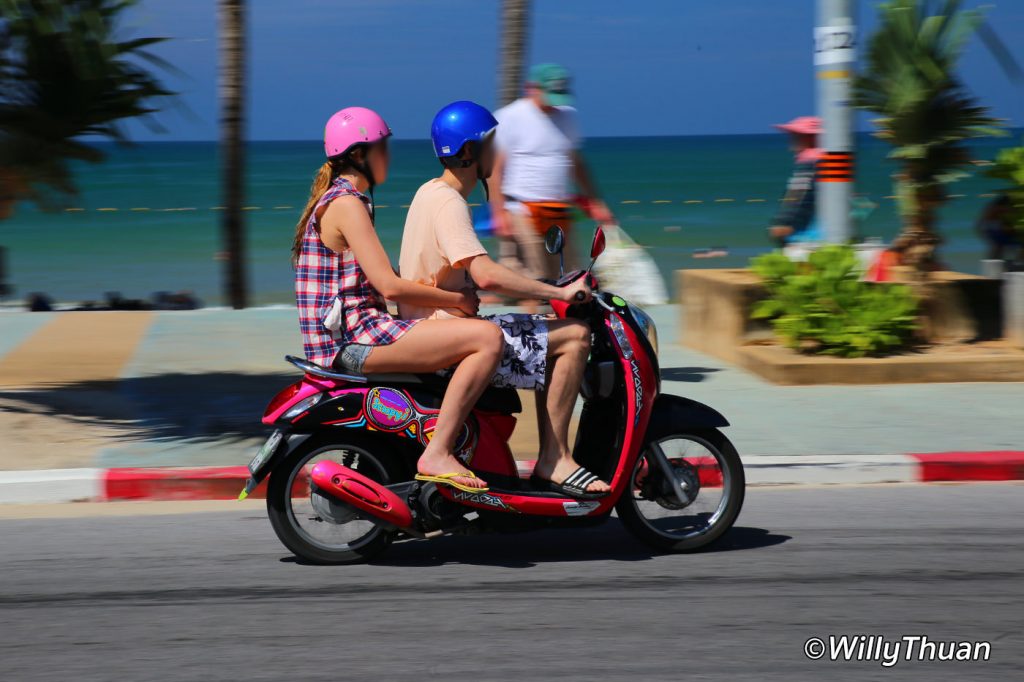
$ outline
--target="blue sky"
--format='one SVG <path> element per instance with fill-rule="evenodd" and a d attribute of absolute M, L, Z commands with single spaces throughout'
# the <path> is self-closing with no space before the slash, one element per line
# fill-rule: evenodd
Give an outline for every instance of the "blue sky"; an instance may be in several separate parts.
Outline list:
<path fill-rule="evenodd" d="M 768 132 L 772 123 L 813 111 L 814 87 L 811 47 L 815 0 L 534 0 L 529 62 L 558 61 L 573 70 L 584 132 L 588 135 L 660 135 Z M 315 139 L 328 115 L 342 106 L 361 105 L 379 109 L 401 138 L 426 138 L 432 113 L 452 99 L 472 99 L 491 107 L 495 101 L 499 27 L 498 0 L 371 0 L 355 3 L 338 0 L 250 0 L 250 102 L 248 136 L 253 139 Z M 123 27 L 130 36 L 161 35 L 173 39 L 156 50 L 183 73 L 164 79 L 181 93 L 180 105 L 158 116 L 167 132 L 157 135 L 136 123 L 129 128 L 136 140 L 208 140 L 217 138 L 217 49 L 215 0 L 143 0 Z M 1024 125 L 1024 84 L 1011 85 L 988 52 L 976 39 L 962 61 L 963 78 L 980 100 L 1017 126 Z M 1000 0 L 990 10 L 992 25 L 1024 64 L 1024 1 Z M 875 0 L 859 0 L 862 36 L 874 26 Z"/>

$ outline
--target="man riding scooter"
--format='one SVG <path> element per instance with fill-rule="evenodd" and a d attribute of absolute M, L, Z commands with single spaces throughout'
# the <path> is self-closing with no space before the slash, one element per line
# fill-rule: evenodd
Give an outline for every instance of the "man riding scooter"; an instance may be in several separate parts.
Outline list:
<path fill-rule="evenodd" d="M 403 278 L 450 291 L 461 291 L 469 285 L 513 297 L 567 301 L 589 300 L 591 293 L 583 279 L 564 288 L 526 278 L 492 260 L 475 234 L 467 199 L 479 180 L 485 192 L 495 157 L 493 138 L 497 122 L 488 110 L 474 102 L 458 101 L 443 108 L 434 118 L 431 135 L 435 153 L 444 168 L 444 173 L 421 186 L 411 203 L 405 224 L 400 261 L 400 273 Z M 610 490 L 609 485 L 573 460 L 568 435 L 569 424 L 590 347 L 590 330 L 586 323 L 575 319 L 554 320 L 525 314 L 505 314 L 487 317 L 502 329 L 506 343 L 505 353 L 493 384 L 537 391 L 536 397 L 540 451 L 532 482 L 537 487 L 583 499 L 601 497 Z M 440 318 L 464 315 L 459 311 L 400 304 L 399 313 L 404 318 Z"/>

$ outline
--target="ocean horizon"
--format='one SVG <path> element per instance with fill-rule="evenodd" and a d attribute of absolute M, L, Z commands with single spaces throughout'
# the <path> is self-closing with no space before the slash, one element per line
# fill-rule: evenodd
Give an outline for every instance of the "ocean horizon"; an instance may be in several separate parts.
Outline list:
<path fill-rule="evenodd" d="M 55 211 L 45 212 L 23 202 L 0 227 L 0 243 L 7 251 L 7 280 L 15 289 L 15 300 L 37 291 L 63 302 L 101 301 L 107 291 L 129 298 L 147 298 L 158 291 L 191 291 L 208 305 L 221 305 L 220 182 L 216 141 L 152 141 L 124 145 L 97 143 L 109 156 L 103 164 L 74 166 L 80 193 Z M 754 256 L 772 248 L 765 234 L 791 171 L 792 160 L 783 134 L 737 134 L 587 138 L 583 150 L 600 189 L 625 230 L 651 253 L 670 287 L 673 269 L 743 266 Z M 307 198 L 311 179 L 322 161 L 320 141 L 262 140 L 247 143 L 246 217 L 249 276 L 253 304 L 286 304 L 293 301 L 290 249 L 295 223 Z M 426 139 L 395 139 L 390 177 L 376 192 L 378 232 L 394 263 L 397 259 L 405 208 L 420 184 L 441 171 Z M 977 172 L 949 187 L 954 198 L 940 211 L 941 255 L 951 268 L 978 273 L 984 246 L 972 231 L 975 219 L 999 184 Z M 891 148 L 865 131 L 857 134 L 857 192 L 879 205 L 858 227 L 860 237 L 890 240 L 900 228 L 889 177 L 896 165 L 885 157 Z M 1008 137 L 977 140 L 971 147 L 976 159 L 989 160 L 1021 135 L 1017 129 Z M 695 250 L 725 246 L 728 256 L 710 259 L 693 258 Z M 582 244 L 590 239 L 592 222 L 577 223 L 573 237 Z M 483 202 L 482 191 L 476 190 L 470 203 Z"/>

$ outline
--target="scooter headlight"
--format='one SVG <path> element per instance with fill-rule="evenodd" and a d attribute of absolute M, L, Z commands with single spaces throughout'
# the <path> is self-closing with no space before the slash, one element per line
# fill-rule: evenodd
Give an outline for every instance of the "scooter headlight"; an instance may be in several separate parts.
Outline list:
<path fill-rule="evenodd" d="M 609 320 L 610 326 L 617 343 L 626 359 L 632 359 L 633 355 L 633 349 L 625 330 L 621 317 L 613 313 Z"/>
<path fill-rule="evenodd" d="M 647 313 L 637 306 L 631 304 L 627 304 L 629 310 L 644 332 L 650 343 L 656 355 L 658 354 L 658 336 L 656 326 L 653 320 Z"/>

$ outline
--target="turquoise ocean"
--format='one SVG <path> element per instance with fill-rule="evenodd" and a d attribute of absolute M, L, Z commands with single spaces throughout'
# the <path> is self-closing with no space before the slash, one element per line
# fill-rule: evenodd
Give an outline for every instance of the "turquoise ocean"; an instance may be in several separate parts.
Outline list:
<path fill-rule="evenodd" d="M 221 283 L 218 151 L 214 142 L 158 142 L 126 146 L 102 145 L 109 157 L 104 164 L 75 167 L 81 194 L 56 211 L 43 212 L 28 204 L 20 204 L 12 217 L 0 223 L 0 245 L 7 248 L 8 278 L 18 298 L 40 291 L 63 303 L 102 299 L 105 292 L 116 291 L 128 298 L 147 298 L 155 291 L 193 291 L 207 306 L 221 303 Z M 769 250 L 765 229 L 778 206 L 792 162 L 783 135 L 758 135 L 588 139 L 583 150 L 604 196 L 628 233 L 651 252 L 667 282 L 675 269 L 744 266 L 753 255 Z M 306 200 L 310 182 L 321 161 L 322 148 L 316 141 L 250 142 L 247 153 L 247 221 L 249 277 L 255 305 L 293 302 L 289 253 L 295 221 Z M 420 184 L 440 171 L 427 141 L 395 141 L 390 178 L 376 191 L 378 230 L 396 264 L 406 206 Z M 973 222 L 998 184 L 977 173 L 951 186 L 955 197 L 941 212 L 942 256 L 953 269 L 977 273 L 984 248 L 973 232 Z M 890 180 L 893 163 L 885 158 L 889 147 L 864 133 L 857 140 L 857 191 L 879 205 L 858 227 L 860 236 L 891 239 L 899 226 Z M 1012 144 L 1013 137 L 979 141 L 973 148 L 977 159 L 992 159 L 1000 147 Z M 724 246 L 730 254 L 724 258 L 695 259 L 695 249 Z M 592 223 L 578 223 L 575 238 L 588 241 Z M 483 201 L 479 190 L 470 201 Z"/>

